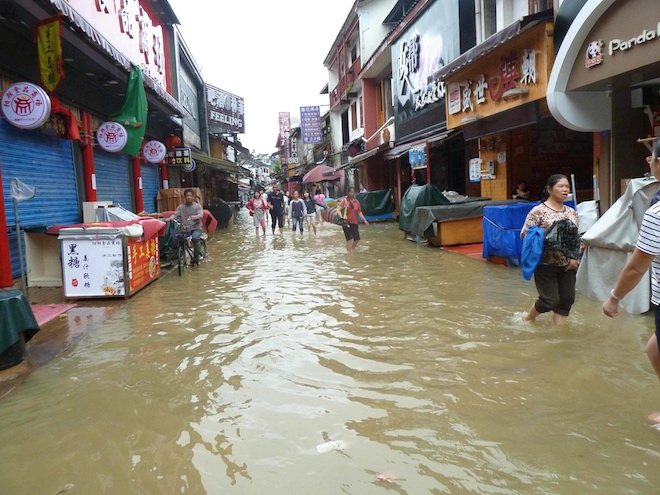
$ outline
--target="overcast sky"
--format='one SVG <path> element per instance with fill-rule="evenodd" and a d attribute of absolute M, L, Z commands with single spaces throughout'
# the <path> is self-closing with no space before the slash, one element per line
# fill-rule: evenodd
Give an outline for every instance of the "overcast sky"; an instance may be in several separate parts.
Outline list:
<path fill-rule="evenodd" d="M 316 0 L 280 0 L 276 2 L 267 0 L 169 0 L 181 24 L 180 29 L 206 83 L 245 98 L 245 134 L 238 137 L 246 147 L 258 153 L 270 153 L 274 151 L 278 133 L 278 112 L 287 111 L 299 119 L 299 106 L 328 104 L 328 95 L 320 95 L 320 90 L 328 81 L 327 70 L 322 64 L 355 0 L 334 0 L 327 2 Z M 329 109 L 321 106 L 321 115 Z"/>

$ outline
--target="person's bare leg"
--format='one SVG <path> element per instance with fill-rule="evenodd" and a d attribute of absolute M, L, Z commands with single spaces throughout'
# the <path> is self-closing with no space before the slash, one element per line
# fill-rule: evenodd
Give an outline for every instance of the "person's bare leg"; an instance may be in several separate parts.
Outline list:
<path fill-rule="evenodd" d="M 561 326 L 565 325 L 566 322 L 568 317 L 564 315 L 559 314 L 555 312 L 553 312 L 553 324 L 556 326 Z"/>
<path fill-rule="evenodd" d="M 648 341 L 646 347 L 646 352 L 655 372 L 660 380 L 660 351 L 658 347 L 658 342 L 655 332 Z M 660 412 L 654 412 L 647 417 L 652 423 L 660 424 Z"/>
<path fill-rule="evenodd" d="M 259 227 L 257 227 L 255 228 L 256 236 L 259 237 Z"/>
<path fill-rule="evenodd" d="M 529 310 L 523 314 L 523 320 L 533 322 L 540 314 L 536 309 L 534 303 Z"/>
<path fill-rule="evenodd" d="M 353 244 L 352 249 L 355 250 L 359 242 L 360 241 L 353 241 Z"/>

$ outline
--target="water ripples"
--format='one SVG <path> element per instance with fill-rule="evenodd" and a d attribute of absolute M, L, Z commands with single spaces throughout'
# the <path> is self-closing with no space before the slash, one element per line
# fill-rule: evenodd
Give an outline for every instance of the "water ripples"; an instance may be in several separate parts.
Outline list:
<path fill-rule="evenodd" d="M 317 236 L 279 235 L 256 239 L 246 215 L 241 214 L 238 225 L 215 235 L 209 245 L 211 260 L 179 277 L 173 272 L 137 295 L 101 329 L 89 335 L 0 404 L 0 481 L 9 488 L 30 487 L 26 493 L 53 493 L 65 486 L 83 493 L 337 493 L 368 494 L 390 489 L 399 493 L 560 494 L 585 493 L 656 493 L 660 480 L 655 464 L 660 455 L 643 417 L 658 387 L 638 351 L 650 327 L 648 319 L 624 316 L 615 323 L 596 318 L 599 303 L 580 298 L 568 327 L 559 331 L 543 319 L 533 326 L 520 321 L 521 312 L 535 297 L 534 287 L 520 279 L 519 272 L 403 241 L 395 225 L 376 225 L 364 230 L 359 251 L 346 254 L 340 228 L 323 224 Z M 27 477 L 28 460 L 47 465 L 39 477 Z"/>

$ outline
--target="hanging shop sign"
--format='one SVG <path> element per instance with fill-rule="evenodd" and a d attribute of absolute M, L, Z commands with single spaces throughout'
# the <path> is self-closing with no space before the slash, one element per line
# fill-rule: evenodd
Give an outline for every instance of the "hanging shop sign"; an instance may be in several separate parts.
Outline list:
<path fill-rule="evenodd" d="M 167 150 L 165 145 L 159 141 L 155 140 L 151 140 L 146 143 L 143 148 L 143 155 L 146 160 L 151 163 L 159 163 L 165 158 L 167 154 Z"/>
<path fill-rule="evenodd" d="M 192 152 L 191 148 L 187 148 L 177 147 L 167 152 L 167 161 L 168 165 L 173 166 L 177 166 L 186 167 L 190 167 L 193 162 L 192 156 Z"/>
<path fill-rule="evenodd" d="M 116 122 L 107 121 L 101 124 L 96 133 L 97 144 L 104 150 L 110 152 L 119 152 L 126 146 L 128 137 L 126 130 L 122 125 Z"/>
<path fill-rule="evenodd" d="M 548 22 L 532 28 L 480 59 L 453 74 L 445 80 L 448 95 L 446 103 L 447 119 L 447 128 L 452 129 L 474 121 L 545 97 L 550 68 L 548 64 L 549 51 L 552 44 L 547 35 L 553 23 Z"/>
<path fill-rule="evenodd" d="M 422 169 L 426 169 L 428 164 L 427 157 L 427 142 L 419 145 L 411 147 L 408 154 L 409 162 L 412 170 Z"/>
<path fill-rule="evenodd" d="M 184 163 L 181 167 L 184 172 L 191 172 L 195 170 L 196 168 L 196 163 L 194 159 L 191 159 L 189 163 Z"/>
<path fill-rule="evenodd" d="M 243 98 L 207 84 L 206 86 L 207 112 L 208 124 L 210 133 L 236 133 L 240 134 L 245 133 L 245 126 L 244 115 L 245 111 Z"/>
<path fill-rule="evenodd" d="M 42 86 L 51 93 L 55 92 L 64 77 L 61 37 L 61 16 L 58 15 L 44 20 L 36 24 L 36 37 L 38 52 L 39 67 Z"/>
<path fill-rule="evenodd" d="M 49 119 L 51 111 L 51 100 L 45 91 L 40 87 L 34 84 L 27 82 L 17 82 L 7 88 L 2 97 L 2 110 L 5 117 L 12 125 L 22 129 L 34 129 L 40 127 Z"/>
<path fill-rule="evenodd" d="M 323 144 L 323 133 L 321 127 L 320 109 L 319 106 L 306 106 L 304 107 L 300 107 L 301 123 L 301 132 L 303 144 Z"/>
<path fill-rule="evenodd" d="M 660 3 L 656 0 L 635 0 L 634 2 L 610 1 L 611 6 L 601 14 L 592 13 L 593 26 L 582 43 L 578 56 L 570 62 L 572 66 L 566 87 L 570 92 L 589 86 L 589 91 L 599 90 L 603 91 L 623 83 L 616 80 L 618 77 L 657 63 L 660 59 Z M 567 65 L 567 60 L 563 57 L 557 62 Z M 587 29 L 582 25 L 580 29 Z"/>
<path fill-rule="evenodd" d="M 444 127 L 445 97 L 446 85 L 436 76 L 447 63 L 460 55 L 460 44 L 455 27 L 459 20 L 458 2 L 433 2 L 418 19 L 413 22 L 392 48 L 393 89 L 396 133 L 397 139 Z"/>

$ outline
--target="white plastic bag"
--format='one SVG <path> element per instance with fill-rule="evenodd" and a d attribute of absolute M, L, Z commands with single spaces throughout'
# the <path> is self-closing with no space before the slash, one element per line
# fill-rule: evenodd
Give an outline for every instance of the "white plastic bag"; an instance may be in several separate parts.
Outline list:
<path fill-rule="evenodd" d="M 598 218 L 598 205 L 596 201 L 592 200 L 590 201 L 586 201 L 578 204 L 577 209 L 579 224 L 579 233 L 582 234 L 588 230 L 597 222 Z"/>
<path fill-rule="evenodd" d="M 36 192 L 36 187 L 29 186 L 18 179 L 14 178 L 11 182 L 11 197 L 18 202 L 25 201 L 31 199 L 35 196 Z"/>

